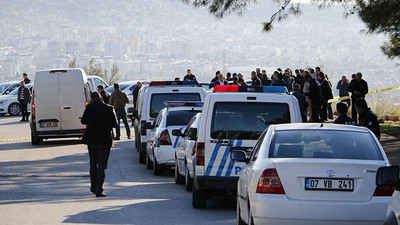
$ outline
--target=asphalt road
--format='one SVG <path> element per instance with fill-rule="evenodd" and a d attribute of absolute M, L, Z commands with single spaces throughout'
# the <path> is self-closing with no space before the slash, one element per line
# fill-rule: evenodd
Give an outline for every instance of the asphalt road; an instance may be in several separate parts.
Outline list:
<path fill-rule="evenodd" d="M 173 171 L 168 171 L 162 176 L 156 177 L 142 165 L 138 164 L 138 154 L 135 148 L 133 139 L 129 141 L 123 134 L 120 141 L 116 142 L 111 152 L 105 185 L 106 198 L 97 198 L 91 194 L 88 173 L 89 167 L 87 147 L 75 139 L 67 139 L 49 140 L 38 146 L 31 146 L 29 122 L 19 122 L 20 117 L 7 117 L 0 117 L 0 224 L 137 224 L 235 224 L 236 212 L 236 202 L 232 200 L 216 200 L 209 202 L 207 209 L 193 209 L 191 205 L 191 192 L 186 192 L 183 186 L 174 184 Z"/>

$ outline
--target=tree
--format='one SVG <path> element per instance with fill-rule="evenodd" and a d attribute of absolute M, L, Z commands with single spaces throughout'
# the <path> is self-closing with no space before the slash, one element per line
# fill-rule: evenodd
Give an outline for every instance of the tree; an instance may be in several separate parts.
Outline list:
<path fill-rule="evenodd" d="M 400 57 L 400 0 L 310 0 L 315 4 L 321 8 L 339 4 L 343 6 L 345 11 L 346 16 L 357 14 L 368 27 L 368 33 L 381 33 L 389 35 L 389 40 L 385 42 L 381 48 L 384 53 L 391 59 Z M 208 7 L 209 12 L 217 18 L 222 19 L 227 14 L 236 13 L 240 15 L 244 13 L 245 9 L 251 4 L 257 4 L 257 0 L 181 0 L 185 3 L 192 4 L 196 7 Z M 301 15 L 301 8 L 299 3 L 292 3 L 292 0 L 271 0 L 282 7 L 272 15 L 269 20 L 263 23 L 263 31 L 267 32 L 273 29 L 273 24 L 276 22 L 280 22 L 287 18 L 290 15 Z"/>
<path fill-rule="evenodd" d="M 102 72 L 102 68 L 101 64 L 97 64 L 94 58 L 91 58 L 89 61 L 88 65 L 83 68 L 83 69 L 87 75 L 98 76 L 103 78 L 104 77 Z"/>
<path fill-rule="evenodd" d="M 69 62 L 68 67 L 69 68 L 77 68 L 78 67 L 77 63 L 77 59 L 75 57 Z"/>

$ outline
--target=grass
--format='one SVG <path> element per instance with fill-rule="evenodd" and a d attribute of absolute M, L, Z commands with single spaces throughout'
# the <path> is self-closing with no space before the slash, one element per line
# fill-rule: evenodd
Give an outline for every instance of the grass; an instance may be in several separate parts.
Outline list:
<path fill-rule="evenodd" d="M 377 115 L 378 119 L 384 119 L 385 115 L 396 115 L 400 116 L 400 107 L 389 102 L 385 101 L 381 102 L 375 102 L 375 104 L 371 104 L 371 110 Z"/>
<path fill-rule="evenodd" d="M 400 125 L 387 123 L 383 123 L 385 124 L 380 124 L 380 129 L 382 134 L 383 133 L 393 136 L 397 138 L 400 138 Z"/>

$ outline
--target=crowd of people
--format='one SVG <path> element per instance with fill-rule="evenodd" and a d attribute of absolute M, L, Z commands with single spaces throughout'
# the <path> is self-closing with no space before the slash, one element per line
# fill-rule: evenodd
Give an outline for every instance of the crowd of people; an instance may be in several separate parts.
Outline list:
<path fill-rule="evenodd" d="M 226 79 L 220 71 L 215 72 L 215 77 L 210 81 L 209 88 L 213 88 L 217 85 L 237 85 L 242 86 L 246 85 L 257 86 L 285 86 L 298 100 L 302 114 L 303 122 L 325 122 L 329 119 L 333 120 L 333 111 L 329 100 L 333 98 L 333 86 L 327 75 L 322 71 L 320 67 L 315 68 L 301 69 L 295 69 L 294 73 L 290 68 L 286 68 L 284 71 L 280 68 L 273 72 L 272 76 L 268 76 L 266 71 L 259 68 L 251 72 L 251 83 L 247 84 L 244 79 L 242 73 L 226 73 Z M 379 124 L 377 117 L 370 109 L 365 101 L 365 97 L 368 92 L 368 84 L 362 77 L 362 72 L 352 74 L 350 82 L 345 75 L 338 82 L 335 88 L 339 90 L 339 97 L 343 97 L 336 107 L 338 118 L 333 122 L 338 123 L 365 126 L 372 130 L 379 140 L 380 136 Z M 196 77 L 192 74 L 189 68 L 183 80 L 196 80 Z M 349 107 L 351 107 L 351 117 L 347 116 Z"/>

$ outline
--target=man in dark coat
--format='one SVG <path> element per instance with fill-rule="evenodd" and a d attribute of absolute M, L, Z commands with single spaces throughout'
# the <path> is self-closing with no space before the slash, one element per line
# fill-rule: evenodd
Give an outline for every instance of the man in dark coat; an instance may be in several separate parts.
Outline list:
<path fill-rule="evenodd" d="M 182 80 L 186 81 L 189 81 L 196 80 L 196 79 L 195 75 L 192 74 L 190 69 L 187 70 L 187 75 L 183 77 L 185 78 Z"/>
<path fill-rule="evenodd" d="M 102 99 L 104 103 L 108 104 L 109 99 L 110 97 L 110 93 L 104 90 L 104 87 L 102 85 L 98 85 L 97 89 L 99 94 L 101 95 L 101 99 Z"/>
<path fill-rule="evenodd" d="M 325 78 L 325 74 L 322 72 L 321 71 L 318 75 L 318 77 L 320 85 L 320 91 L 321 105 L 321 109 L 320 114 L 322 122 L 327 121 L 328 117 L 327 110 L 328 104 L 328 100 L 332 98 L 333 98 L 332 91 L 330 84 Z"/>
<path fill-rule="evenodd" d="M 253 71 L 251 72 L 252 86 L 261 86 L 261 81 L 257 75 L 255 71 Z"/>
<path fill-rule="evenodd" d="M 348 110 L 348 106 L 347 104 L 343 102 L 338 102 L 336 106 L 336 110 L 339 116 L 338 117 L 334 122 L 336 124 L 354 125 L 356 125 L 356 121 L 350 117 L 347 116 Z"/>
<path fill-rule="evenodd" d="M 30 101 L 30 98 L 31 94 L 29 89 L 25 86 L 25 82 L 21 80 L 21 84 L 18 90 L 18 99 L 20 106 L 22 118 L 20 121 L 28 121 L 28 119 L 29 115 L 27 110 L 27 106 Z"/>
<path fill-rule="evenodd" d="M 319 118 L 321 105 L 320 92 L 320 88 L 317 82 L 310 76 L 312 75 L 306 75 L 305 78 L 306 82 L 310 83 L 309 84 L 309 91 L 308 95 L 311 101 L 312 113 L 311 118 L 311 122 L 320 122 L 320 116 Z"/>
<path fill-rule="evenodd" d="M 357 120 L 357 112 L 355 106 L 357 99 L 364 98 L 368 92 L 368 85 L 366 81 L 362 79 L 362 75 L 359 71 L 356 75 L 356 79 L 352 80 L 349 85 L 348 90 L 348 91 L 352 93 L 351 99 L 352 103 L 352 118 L 356 120 Z"/>
<path fill-rule="evenodd" d="M 293 87 L 292 92 L 293 90 L 293 96 L 295 96 L 298 101 L 302 118 L 302 123 L 307 122 L 307 110 L 308 104 L 305 97 L 301 92 L 301 88 L 300 84 L 294 84 Z"/>
<path fill-rule="evenodd" d="M 209 88 L 210 89 L 214 87 L 214 83 L 219 79 L 218 76 L 220 73 L 220 71 L 217 71 L 214 78 L 210 81 Z"/>
<path fill-rule="evenodd" d="M 361 98 L 357 100 L 355 104 L 357 112 L 359 116 L 359 119 L 358 126 L 362 126 L 366 127 L 372 131 L 378 139 L 379 140 L 381 135 L 380 130 L 378 119 L 376 115 L 371 110 L 368 106 L 364 98 Z"/>
<path fill-rule="evenodd" d="M 83 138 L 83 142 L 88 145 L 90 160 L 90 172 L 91 186 L 90 191 L 96 195 L 96 197 L 104 197 L 107 195 L 103 191 L 103 185 L 112 143 L 112 128 L 117 126 L 117 122 L 113 107 L 108 105 L 101 101 L 99 93 L 93 92 L 91 95 L 91 102 L 84 111 L 81 121 L 82 124 L 86 124 L 86 130 Z"/>
<path fill-rule="evenodd" d="M 214 82 L 213 87 L 215 87 L 217 85 L 227 85 L 229 84 L 228 81 L 227 82 L 224 78 L 223 80 L 223 76 L 220 72 L 217 76 L 218 79 Z"/>
<path fill-rule="evenodd" d="M 29 79 L 27 74 L 25 73 L 23 73 L 23 77 L 25 84 L 27 84 L 31 83 L 31 80 Z"/>

